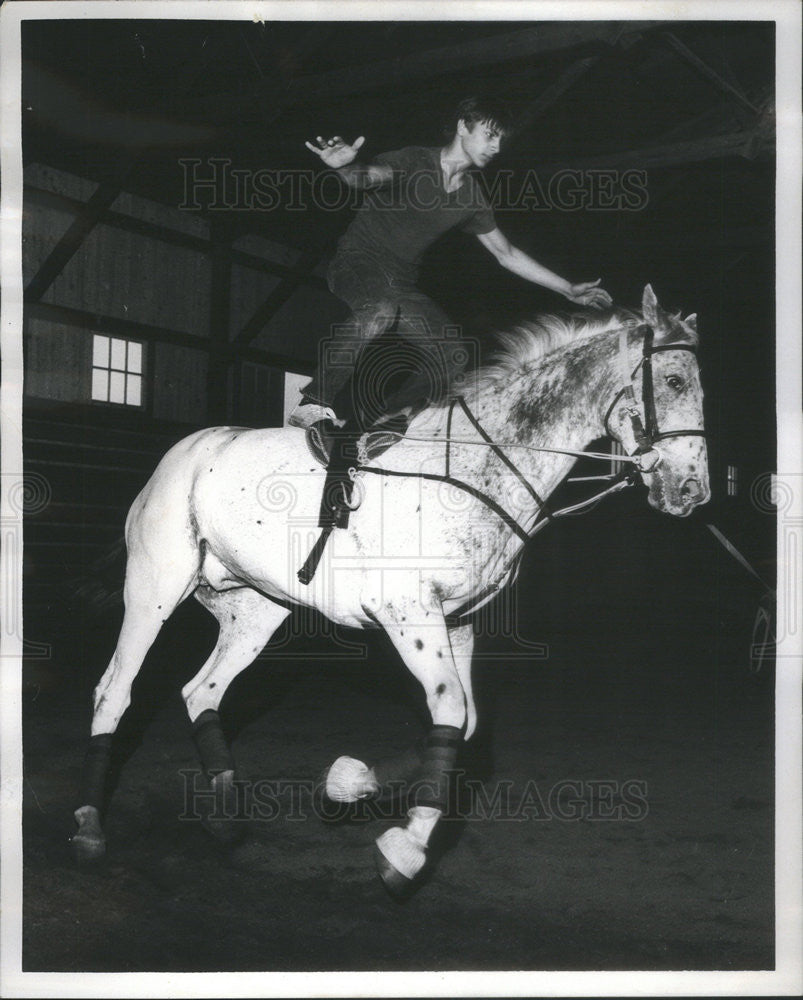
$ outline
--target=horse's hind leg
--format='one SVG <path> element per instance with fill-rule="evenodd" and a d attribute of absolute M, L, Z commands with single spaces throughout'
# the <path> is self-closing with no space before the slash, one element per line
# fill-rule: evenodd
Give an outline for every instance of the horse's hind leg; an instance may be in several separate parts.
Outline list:
<path fill-rule="evenodd" d="M 221 727 L 218 709 L 226 690 L 237 675 L 250 665 L 291 611 L 249 588 L 238 588 L 218 593 L 208 587 L 200 587 L 194 596 L 220 621 L 220 631 L 215 648 L 201 669 L 181 690 L 193 728 L 193 735 L 203 768 L 210 780 L 215 800 L 212 816 L 207 816 L 205 824 L 210 832 L 223 839 L 229 839 L 239 831 L 228 821 L 236 818 L 237 802 L 234 781 L 234 762 Z"/>
<path fill-rule="evenodd" d="M 136 530 L 129 542 L 129 553 L 124 591 L 125 613 L 116 648 L 107 668 L 95 689 L 90 745 L 84 763 L 79 807 L 75 812 L 78 830 L 72 839 L 73 852 L 81 860 L 102 856 L 105 849 L 105 839 L 100 822 L 110 761 L 111 740 L 122 716 L 130 703 L 132 685 L 146 655 L 166 619 L 197 585 L 198 552 L 188 540 L 179 546 L 164 539 L 163 560 L 155 558 L 155 551 L 140 543 L 141 534 Z"/>

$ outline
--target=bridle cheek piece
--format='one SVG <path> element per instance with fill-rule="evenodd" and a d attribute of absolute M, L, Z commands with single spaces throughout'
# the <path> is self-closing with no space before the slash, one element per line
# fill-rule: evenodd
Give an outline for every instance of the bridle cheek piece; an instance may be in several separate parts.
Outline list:
<path fill-rule="evenodd" d="M 633 372 L 629 372 L 628 359 L 627 329 L 620 330 L 619 339 L 619 355 L 623 386 L 615 395 L 606 413 L 604 427 L 609 436 L 614 437 L 609 426 L 610 417 L 620 399 L 624 399 L 625 407 L 630 418 L 636 448 L 629 457 L 635 457 L 637 467 L 642 474 L 654 472 L 662 462 L 662 453 L 653 446 L 657 441 L 684 436 L 706 437 L 702 428 L 673 430 L 663 432 L 659 430 L 654 393 L 652 358 L 655 354 L 670 351 L 687 351 L 696 355 L 696 348 L 689 344 L 677 343 L 654 346 L 654 329 L 646 323 L 637 328 L 637 334 L 643 336 L 642 357 Z M 633 388 L 633 380 L 640 367 L 642 371 L 642 404 L 644 415 L 643 421 Z"/>

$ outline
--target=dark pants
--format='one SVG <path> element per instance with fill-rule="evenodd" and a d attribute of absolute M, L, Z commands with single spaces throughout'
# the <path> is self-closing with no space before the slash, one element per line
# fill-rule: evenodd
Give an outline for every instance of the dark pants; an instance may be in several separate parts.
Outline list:
<path fill-rule="evenodd" d="M 352 313 L 348 321 L 333 328 L 329 337 L 321 342 L 318 369 L 303 394 L 314 401 L 334 407 L 339 416 L 356 419 L 362 426 L 371 426 L 380 417 L 406 411 L 413 415 L 444 395 L 448 389 L 458 387 L 469 356 L 458 329 L 438 305 L 416 288 L 413 282 L 388 269 L 382 260 L 369 253 L 342 250 L 335 256 L 327 275 L 330 290 L 350 306 Z"/>

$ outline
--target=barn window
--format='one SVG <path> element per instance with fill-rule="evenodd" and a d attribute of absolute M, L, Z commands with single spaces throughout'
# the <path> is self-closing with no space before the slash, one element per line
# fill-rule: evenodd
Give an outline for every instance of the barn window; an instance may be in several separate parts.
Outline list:
<path fill-rule="evenodd" d="M 141 343 L 128 339 L 110 337 L 96 334 L 93 339 L 92 382 L 91 399 L 95 401 L 140 407 L 142 402 L 143 352 Z"/>
<path fill-rule="evenodd" d="M 737 496 L 738 490 L 738 467 L 734 465 L 727 465 L 727 495 L 733 497 Z"/>

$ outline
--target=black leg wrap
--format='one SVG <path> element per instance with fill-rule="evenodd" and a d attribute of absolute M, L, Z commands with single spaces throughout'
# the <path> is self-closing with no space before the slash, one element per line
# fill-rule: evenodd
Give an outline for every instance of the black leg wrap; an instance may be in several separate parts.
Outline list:
<path fill-rule="evenodd" d="M 234 769 L 234 761 L 220 725 L 220 718 L 217 711 L 209 709 L 202 712 L 193 724 L 193 737 L 202 766 L 209 775 L 213 776 L 221 772 Z"/>
<path fill-rule="evenodd" d="M 413 745 L 400 753 L 393 756 L 382 759 L 373 766 L 373 770 L 380 789 L 384 789 L 392 784 L 406 784 L 420 777 L 426 750 L 426 739 L 421 739 Z"/>
<path fill-rule="evenodd" d="M 88 749 L 84 759 L 80 794 L 81 798 L 80 805 L 90 805 L 101 811 L 103 807 L 105 796 L 105 789 L 109 771 L 112 734 L 100 734 L 91 737 Z"/>
<path fill-rule="evenodd" d="M 445 812 L 448 805 L 449 795 L 449 774 L 454 768 L 459 748 L 462 741 L 462 730 L 452 726 L 434 725 L 427 739 L 420 775 L 419 787 L 415 790 L 414 805 L 433 807 Z"/>

